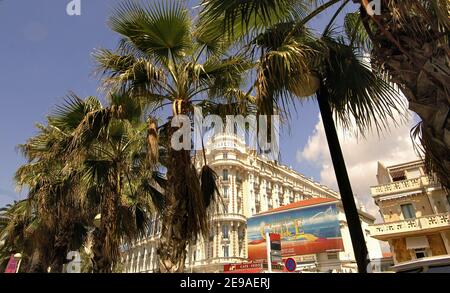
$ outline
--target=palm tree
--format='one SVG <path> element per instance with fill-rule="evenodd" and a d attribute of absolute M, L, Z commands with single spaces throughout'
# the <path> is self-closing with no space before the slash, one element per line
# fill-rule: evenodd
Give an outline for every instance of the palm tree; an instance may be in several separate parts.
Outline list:
<path fill-rule="evenodd" d="M 350 129 L 352 125 L 356 125 L 360 133 L 364 134 L 374 128 L 378 131 L 387 127 L 387 121 L 402 109 L 399 94 L 384 79 L 378 72 L 373 71 L 353 45 L 351 37 L 336 37 L 333 32 L 332 21 L 320 36 L 314 36 L 305 25 L 311 18 L 338 1 L 330 1 L 318 8 L 313 1 L 234 1 L 204 0 L 202 4 L 201 21 L 206 25 L 210 25 L 212 35 L 231 34 L 235 39 L 243 40 L 243 50 L 249 51 L 257 59 L 255 87 L 257 95 L 257 103 L 260 113 L 267 114 L 283 111 L 288 112 L 287 107 L 295 98 L 313 96 L 317 97 L 341 196 L 352 240 L 353 247 L 360 272 L 365 272 L 368 264 L 368 254 L 358 214 L 333 120 L 333 112 L 339 123 L 346 129 Z M 311 7 L 317 9 L 310 13 Z M 223 25 L 215 25 L 219 21 Z"/>
<path fill-rule="evenodd" d="M 74 95 L 69 95 L 63 105 L 57 107 L 56 111 L 48 116 L 47 125 L 38 125 L 39 133 L 19 147 L 28 161 L 16 171 L 16 180 L 19 186 L 28 187 L 28 205 L 33 217 L 24 239 L 33 243 L 26 252 L 30 252 L 31 259 L 30 272 L 46 272 L 49 266 L 51 272 L 61 272 L 68 252 L 82 248 L 83 243 L 89 240 L 96 216 L 101 214 L 101 223 L 94 233 L 94 272 L 110 272 L 118 257 L 120 243 L 130 241 L 145 233 L 150 213 L 162 208 L 161 195 L 155 181 L 164 182 L 155 170 L 156 163 L 147 159 L 147 123 L 142 121 L 143 107 L 126 96 L 116 95 L 109 96 L 109 107 L 104 108 L 96 98 L 92 97 L 83 100 Z M 19 237 L 15 233 L 10 233 L 11 237 Z"/>
<path fill-rule="evenodd" d="M 161 272 L 183 272 L 187 245 L 199 235 L 208 232 L 208 212 L 217 192 L 214 172 L 207 165 L 206 160 L 199 174 L 191 161 L 193 154 L 189 149 L 175 150 L 171 144 L 173 135 L 180 127 L 171 124 L 172 119 L 182 114 L 192 117 L 194 105 L 207 105 L 210 109 L 217 110 L 224 101 L 243 106 L 248 105 L 250 96 L 238 89 L 243 80 L 242 75 L 250 68 L 250 64 L 239 56 L 226 55 L 230 45 L 229 40 L 212 38 L 202 28 L 194 29 L 188 10 L 176 1 L 153 3 L 144 7 L 132 1 L 126 1 L 115 10 L 109 21 L 110 27 L 122 37 L 116 52 L 104 49 L 98 50 L 94 55 L 99 67 L 99 71 L 103 76 L 103 83 L 106 89 L 115 91 L 120 90 L 127 92 L 131 97 L 148 105 L 153 114 L 165 106 L 172 105 L 172 112 L 167 121 L 157 128 L 156 123 L 149 123 L 149 140 L 159 142 L 161 155 L 160 159 L 167 170 L 166 175 L 167 183 L 164 189 L 165 209 L 162 218 L 163 224 L 158 252 Z"/>
<path fill-rule="evenodd" d="M 446 0 L 406 0 L 402 1 L 380 0 L 381 15 L 370 15 L 365 8 L 368 4 L 366 0 L 359 0 L 360 6 L 359 12 L 347 16 L 347 23 L 354 28 L 360 45 L 365 45 L 372 55 L 374 65 L 388 75 L 392 81 L 399 85 L 409 103 L 409 109 L 415 112 L 421 118 L 421 122 L 414 128 L 413 134 L 420 138 L 422 148 L 429 171 L 434 171 L 444 187 L 450 188 L 450 114 L 450 59 L 449 32 L 450 24 L 450 3 Z"/>
<path fill-rule="evenodd" d="M 449 9 L 449 2 L 445 0 L 379 0 L 376 7 L 371 7 L 373 0 L 337 0 L 319 1 L 311 0 L 289 1 L 285 0 L 277 1 L 270 0 L 254 1 L 227 1 L 205 0 L 201 3 L 217 17 L 223 12 L 227 27 L 231 27 L 230 22 L 239 19 L 248 26 L 253 19 L 252 14 L 263 18 L 263 22 L 268 23 L 274 15 L 278 16 L 284 13 L 295 13 L 303 7 L 312 7 L 313 11 L 301 21 L 305 23 L 336 4 L 340 3 L 331 21 L 335 20 L 337 16 L 350 6 L 351 2 L 359 4 L 357 12 L 346 15 L 346 33 L 351 35 L 352 43 L 371 53 L 373 67 L 389 77 L 389 80 L 399 86 L 409 103 L 409 109 L 417 114 L 422 120 L 412 131 L 413 135 L 421 140 L 419 151 L 424 154 L 429 171 L 435 172 L 444 187 L 450 188 L 450 161 L 449 119 L 449 78 L 450 72 L 448 31 L 450 26 Z M 375 11 L 367 7 L 379 9 L 380 15 Z"/>
<path fill-rule="evenodd" d="M 85 103 L 78 103 L 77 97 L 73 95 L 67 98 L 67 102 L 73 107 L 81 105 L 85 107 L 70 112 L 67 105 L 59 106 L 53 115 L 48 116 L 46 125 L 36 125 L 39 131 L 37 135 L 29 138 L 25 144 L 18 146 L 28 162 L 20 167 L 16 172 L 15 178 L 18 186 L 28 188 L 28 202 L 37 220 L 36 226 L 40 228 L 40 232 L 33 237 L 42 240 L 34 244 L 36 255 L 34 259 L 37 265 L 31 265 L 30 271 L 47 272 L 49 267 L 50 272 L 61 272 L 69 251 L 78 250 L 87 236 L 87 228 L 91 223 L 94 217 L 92 209 L 84 207 L 93 205 L 85 195 L 88 191 L 83 181 L 83 175 L 80 165 L 80 161 L 71 160 L 67 155 L 71 145 L 73 133 L 77 126 L 77 122 L 81 123 L 84 113 L 89 111 L 97 102 L 92 98 Z"/>
<path fill-rule="evenodd" d="M 28 202 L 37 220 L 36 226 L 40 228 L 40 232 L 32 237 L 42 240 L 35 243 L 35 250 L 43 252 L 36 255 L 35 260 L 39 265 L 31 266 L 32 271 L 47 272 L 47 267 L 51 267 L 51 272 L 61 272 L 67 255 L 68 251 L 77 249 L 83 241 L 86 234 L 85 224 L 79 194 L 82 189 L 80 185 L 80 174 L 67 162 L 62 159 L 64 152 L 62 145 L 67 142 L 64 133 L 52 125 L 48 126 L 38 125 L 40 132 L 35 136 L 31 138 L 25 144 L 18 146 L 28 161 L 17 170 L 15 178 L 19 186 L 28 188 Z"/>
<path fill-rule="evenodd" d="M 10 255 L 21 252 L 22 256 L 20 271 L 25 272 L 46 272 L 49 264 L 50 256 L 48 247 L 50 246 L 53 235 L 52 230 L 41 221 L 37 214 L 36 209 L 29 199 L 25 199 L 13 204 L 8 205 L 0 211 L 2 215 L 2 222 L 0 226 L 0 238 L 4 242 L 0 248 L 1 266 L 6 265 Z"/>
<path fill-rule="evenodd" d="M 11 255 L 18 253 L 22 254 L 22 258 L 21 272 L 23 268 L 28 266 L 30 255 L 28 249 L 29 238 L 26 237 L 26 229 L 33 221 L 32 215 L 29 212 L 26 200 L 22 200 L 8 205 L 0 209 L 0 271 L 4 271 Z"/>
<path fill-rule="evenodd" d="M 63 147 L 65 151 L 64 160 L 72 163 L 78 177 L 80 187 L 75 193 L 82 201 L 83 218 L 88 220 L 86 225 L 93 228 L 95 217 L 101 217 L 99 226 L 93 233 L 93 268 L 94 272 L 111 272 L 113 265 L 117 262 L 119 255 L 119 248 L 122 242 L 129 242 L 145 234 L 151 214 L 163 206 L 161 188 L 158 184 L 164 181 L 157 171 L 157 162 L 148 159 L 152 146 L 148 145 L 147 122 L 143 121 L 144 105 L 126 95 L 112 94 L 108 97 L 109 103 L 108 107 L 103 107 L 98 99 L 90 97 L 83 101 L 75 96 L 70 96 L 64 106 L 59 107 L 58 111 L 50 119 L 51 125 L 66 134 L 67 138 Z M 65 168 L 70 170 L 71 166 L 66 164 Z"/>

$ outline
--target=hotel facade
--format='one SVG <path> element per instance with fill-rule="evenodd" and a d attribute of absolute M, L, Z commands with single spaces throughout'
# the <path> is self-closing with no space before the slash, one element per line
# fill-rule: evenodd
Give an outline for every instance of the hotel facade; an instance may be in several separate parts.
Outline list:
<path fill-rule="evenodd" d="M 371 236 L 379 240 L 388 242 L 392 252 L 395 264 L 398 265 L 417 260 L 439 256 L 450 255 L 450 197 L 435 178 L 428 176 L 422 159 L 396 165 L 386 166 L 379 162 L 377 175 L 378 185 L 371 188 L 371 194 L 380 211 L 384 223 L 370 225 Z"/>
<path fill-rule="evenodd" d="M 247 147 L 243 139 L 237 135 L 219 134 L 210 139 L 206 146 L 206 156 L 208 163 L 217 173 L 223 204 L 218 204 L 216 214 L 212 217 L 210 235 L 189 246 L 186 262 L 186 272 L 222 272 L 225 265 L 235 263 L 243 263 L 248 261 L 247 219 L 255 215 L 284 207 L 289 210 L 289 206 L 301 201 L 320 200 L 336 202 L 339 212 L 338 216 L 344 249 L 340 251 L 331 251 L 310 255 L 295 256 L 301 270 L 307 271 L 342 272 L 353 272 L 357 271 L 352 245 L 347 224 L 338 193 L 321 184 L 298 173 L 292 169 L 261 157 Z M 124 272 L 153 272 L 157 265 L 156 247 L 160 231 L 160 223 L 155 219 L 147 237 L 137 240 L 131 247 L 124 247 L 122 262 Z M 369 225 L 374 223 L 375 218 L 360 209 L 360 217 L 371 259 L 382 259 L 382 253 L 379 241 L 370 237 Z M 203 163 L 203 155 L 199 154 L 195 159 L 196 167 L 200 169 Z"/>

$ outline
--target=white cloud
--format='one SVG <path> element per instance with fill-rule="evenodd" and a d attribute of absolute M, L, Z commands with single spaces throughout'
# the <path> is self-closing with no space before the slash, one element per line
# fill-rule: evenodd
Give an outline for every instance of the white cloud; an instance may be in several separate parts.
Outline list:
<path fill-rule="evenodd" d="M 367 135 L 366 139 L 360 138 L 345 132 L 341 128 L 337 130 L 351 183 L 353 192 L 369 213 L 380 219 L 378 209 L 375 205 L 370 195 L 370 186 L 376 185 L 377 162 L 379 161 L 388 165 L 417 159 L 410 136 L 410 131 L 413 125 L 413 118 L 409 122 L 396 127 L 393 124 L 390 131 L 378 136 L 378 134 Z M 338 191 L 338 189 L 322 121 L 319 114 L 319 120 L 305 147 L 297 152 L 297 161 L 302 162 L 306 161 L 314 164 L 320 167 L 320 182 Z"/>

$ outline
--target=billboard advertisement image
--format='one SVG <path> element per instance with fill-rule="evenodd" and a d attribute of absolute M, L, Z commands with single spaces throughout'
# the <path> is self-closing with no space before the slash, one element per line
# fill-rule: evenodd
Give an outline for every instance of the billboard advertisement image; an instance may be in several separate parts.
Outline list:
<path fill-rule="evenodd" d="M 266 258 L 266 253 L 265 230 L 269 229 L 270 233 L 275 233 L 280 234 L 282 254 L 283 257 L 313 254 L 329 251 L 342 251 L 344 247 L 341 236 L 338 215 L 338 210 L 335 203 L 328 203 L 319 205 L 305 207 L 298 209 L 294 209 L 259 215 L 253 217 L 248 219 L 248 256 L 250 260 L 260 260 Z"/>

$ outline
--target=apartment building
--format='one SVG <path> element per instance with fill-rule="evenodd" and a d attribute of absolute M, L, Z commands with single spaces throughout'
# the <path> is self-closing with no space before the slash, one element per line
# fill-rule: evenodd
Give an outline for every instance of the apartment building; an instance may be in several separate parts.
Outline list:
<path fill-rule="evenodd" d="M 191 272 L 221 272 L 227 264 L 248 262 L 247 219 L 258 214 L 282 207 L 288 208 L 294 203 L 315 199 L 329 199 L 337 202 L 339 210 L 339 221 L 344 247 L 344 251 L 334 251 L 319 254 L 298 256 L 298 261 L 304 264 L 304 269 L 314 271 L 327 271 L 356 272 L 356 265 L 352 245 L 339 194 L 327 187 L 295 171 L 291 168 L 284 166 L 260 156 L 246 146 L 244 138 L 235 134 L 219 134 L 210 139 L 206 145 L 206 155 L 208 163 L 217 173 L 223 204 L 217 206 L 217 214 L 212 218 L 210 235 L 205 239 L 199 239 L 197 243 L 189 247 L 186 262 L 186 271 Z M 124 271 L 129 272 L 153 272 L 157 262 L 156 247 L 160 222 L 155 221 L 155 227 L 151 229 L 151 233 L 143 239 L 137 240 L 135 244 L 124 249 L 123 259 Z M 383 258 L 379 241 L 369 237 L 369 225 L 374 223 L 375 218 L 361 210 L 360 213 L 361 221 L 372 258 Z M 201 169 L 203 162 L 203 154 L 199 153 L 195 160 L 196 168 Z"/>
<path fill-rule="evenodd" d="M 389 166 L 378 163 L 378 170 L 377 175 L 378 185 L 371 187 L 371 194 L 380 211 L 384 223 L 371 225 L 370 228 L 371 236 L 376 239 L 388 242 L 392 251 L 395 264 L 399 264 L 417 259 L 450 254 L 450 196 L 433 176 L 428 176 L 422 159 L 410 162 Z"/>

